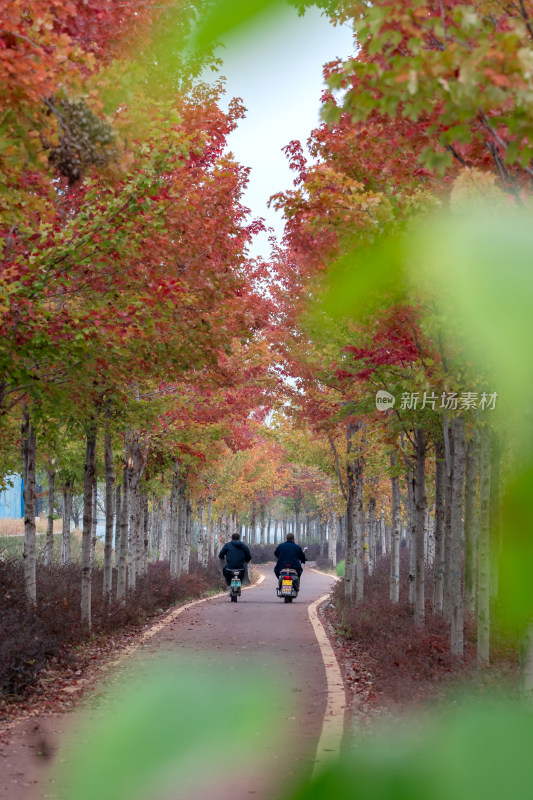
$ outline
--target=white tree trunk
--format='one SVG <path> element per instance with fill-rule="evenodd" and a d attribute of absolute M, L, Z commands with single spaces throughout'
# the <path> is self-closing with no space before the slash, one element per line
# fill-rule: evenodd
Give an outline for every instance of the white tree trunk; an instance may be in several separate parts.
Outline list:
<path fill-rule="evenodd" d="M 465 502 L 464 520 L 465 542 L 465 576 L 464 585 L 466 609 L 471 613 L 475 613 L 476 603 L 476 576 L 477 550 L 479 534 L 479 521 L 476 508 L 478 453 L 478 434 L 475 430 L 468 443 L 466 459 Z"/>
<path fill-rule="evenodd" d="M 114 546 L 114 567 L 118 569 L 120 542 L 121 520 L 121 485 L 117 485 L 115 492 L 115 523 Z"/>
<path fill-rule="evenodd" d="M 182 567 L 182 572 L 188 575 L 190 566 L 190 552 L 192 536 L 192 509 L 189 500 L 185 500 L 185 534 L 183 546 Z"/>
<path fill-rule="evenodd" d="M 198 504 L 198 527 L 199 525 L 198 534 L 198 561 L 203 567 L 205 560 L 205 553 L 207 549 L 207 544 L 205 536 L 204 523 L 204 502 L 201 498 Z"/>
<path fill-rule="evenodd" d="M 464 606 L 462 592 L 462 579 L 463 551 L 462 547 L 463 533 L 462 522 L 466 449 L 465 444 L 465 423 L 463 417 L 457 416 L 451 420 L 451 429 L 453 440 L 454 463 L 452 489 L 451 506 L 450 572 L 449 578 L 451 650 L 452 655 L 462 656 L 464 649 L 463 635 L 464 619 Z"/>
<path fill-rule="evenodd" d="M 206 536 L 209 548 L 209 558 L 215 558 L 215 535 L 213 522 L 212 517 L 212 505 L 213 499 L 210 495 L 208 505 L 206 525 Z M 207 566 L 207 559 L 204 565 Z"/>
<path fill-rule="evenodd" d="M 48 565 L 52 564 L 53 560 L 54 513 L 55 491 L 55 471 L 51 468 L 47 471 L 48 483 L 48 513 L 45 557 L 45 564 Z"/>
<path fill-rule="evenodd" d="M 500 499 L 500 465 L 502 454 L 502 447 L 500 437 L 495 431 L 491 429 L 491 469 L 490 492 L 490 589 L 491 599 L 496 600 L 498 596 L 499 586 L 499 567 L 502 542 L 502 529 Z"/>
<path fill-rule="evenodd" d="M 27 407 L 24 404 L 21 431 L 21 440 L 23 475 L 24 521 L 24 549 L 23 553 L 24 565 L 24 575 L 26 595 L 30 603 L 35 604 L 37 600 L 36 591 L 36 534 L 35 511 L 35 480 L 36 458 L 36 436 Z"/>
<path fill-rule="evenodd" d="M 92 493 L 92 501 L 91 524 L 91 539 L 90 558 L 91 574 L 94 567 L 95 551 L 97 536 L 97 483 L 95 478 Z"/>
<path fill-rule="evenodd" d="M 168 533 L 169 543 L 170 567 L 170 573 L 172 577 L 178 577 L 179 573 L 178 558 L 178 510 L 179 484 L 180 480 L 179 471 L 179 462 L 176 460 L 174 464 L 174 469 L 172 486 L 171 490 L 170 505 L 169 534 Z"/>
<path fill-rule="evenodd" d="M 111 598 L 112 584 L 112 573 L 113 533 L 114 511 L 113 505 L 114 495 L 114 481 L 113 458 L 111 442 L 111 436 L 107 431 L 104 438 L 105 487 L 105 532 L 104 555 L 103 582 L 103 596 L 109 600 Z M 110 414 L 110 410 L 106 415 Z"/>
<path fill-rule="evenodd" d="M 346 548 L 345 561 L 344 592 L 345 600 L 349 603 L 353 601 L 355 584 L 356 536 L 355 508 L 356 496 L 354 466 L 350 457 L 352 450 L 352 443 L 351 439 L 353 427 L 350 423 L 347 428 L 347 446 L 348 460 L 346 468 L 347 501 L 346 504 Z"/>
<path fill-rule="evenodd" d="M 361 458 L 357 458 L 354 465 L 355 481 L 355 519 L 356 541 L 356 578 L 355 595 L 356 605 L 364 601 L 364 586 L 365 574 L 364 570 L 365 562 L 365 550 L 363 494 L 363 464 Z"/>
<path fill-rule="evenodd" d="M 529 706 L 533 706 L 533 622 L 529 628 L 524 638 L 523 649 L 523 656 L 521 660 L 521 687 L 524 698 Z"/>
<path fill-rule="evenodd" d="M 86 451 L 84 481 L 84 497 L 83 520 L 81 565 L 81 622 L 84 627 L 90 630 L 91 626 L 91 552 L 93 501 L 93 491 L 95 483 L 95 462 L 96 440 L 96 429 L 92 428 L 86 435 Z"/>
<path fill-rule="evenodd" d="M 443 614 L 451 622 L 451 595 L 450 582 L 452 571 L 452 563 L 453 559 L 452 546 L 452 520 L 451 513 L 453 501 L 454 446 L 453 438 L 450 433 L 450 427 L 445 416 L 443 426 L 446 463 L 445 492 L 444 536 L 445 546 L 444 544 L 445 565 L 443 579 Z"/>
<path fill-rule="evenodd" d="M 187 521 L 186 486 L 186 481 L 184 475 L 179 478 L 178 491 L 178 523 L 177 527 L 178 531 L 177 565 L 178 573 L 178 578 L 185 570 L 186 553 Z"/>
<path fill-rule="evenodd" d="M 265 505 L 263 501 L 260 506 L 260 543 L 263 547 L 265 544 L 265 531 L 266 527 L 265 510 Z"/>
<path fill-rule="evenodd" d="M 480 429 L 479 478 L 479 529 L 478 554 L 477 618 L 477 661 L 480 666 L 486 666 L 489 662 L 490 634 L 490 497 L 491 469 L 490 446 L 490 431 L 486 426 Z"/>
<path fill-rule="evenodd" d="M 336 553 L 337 549 L 337 521 L 335 512 L 331 512 L 329 519 L 328 530 L 328 558 L 334 568 L 337 566 L 337 557 Z"/>
<path fill-rule="evenodd" d="M 145 493 L 141 493 L 141 529 L 142 537 L 141 560 L 141 575 L 146 576 L 148 568 L 149 552 L 151 516 L 149 510 L 148 498 Z"/>
<path fill-rule="evenodd" d="M 400 570 L 400 547 L 401 525 L 401 511 L 399 477 L 395 474 L 396 464 L 396 454 L 393 450 L 390 457 L 391 469 L 392 499 L 392 522 L 391 545 L 390 597 L 390 600 L 395 603 L 399 602 Z"/>
<path fill-rule="evenodd" d="M 414 499 L 415 510 L 415 550 L 416 554 L 415 565 L 415 612 L 414 617 L 415 625 L 419 627 L 424 625 L 425 619 L 425 554 L 424 550 L 425 534 L 426 499 L 425 488 L 425 463 L 426 435 L 423 430 L 418 429 L 414 431 L 415 445 Z"/>
<path fill-rule="evenodd" d="M 407 488 L 409 512 L 409 535 L 408 539 L 409 545 L 409 602 L 414 605 L 415 599 L 415 583 L 416 561 L 416 518 L 415 509 L 414 486 L 414 478 L 413 473 L 410 469 L 407 473 Z"/>
<path fill-rule="evenodd" d="M 72 509 L 72 488 L 70 483 L 68 480 L 63 487 L 63 506 L 62 529 L 62 552 L 61 563 L 65 565 L 69 564 L 71 559 L 70 532 Z"/>
<path fill-rule="evenodd" d="M 445 564 L 445 488 L 446 472 L 444 442 L 438 438 L 435 445 L 436 472 L 435 481 L 435 549 L 434 572 L 434 589 L 433 610 L 437 613 L 442 613 L 443 609 L 444 576 Z"/>
<path fill-rule="evenodd" d="M 127 578 L 128 525 L 129 521 L 129 490 L 128 483 L 130 451 L 130 432 L 128 431 L 125 437 L 125 450 L 122 483 L 121 517 L 120 524 L 120 538 L 118 546 L 119 552 L 117 578 L 117 600 L 123 604 L 125 601 Z"/>
<path fill-rule="evenodd" d="M 376 551 L 377 547 L 376 542 L 376 516 L 375 512 L 376 508 L 376 501 L 374 496 L 369 498 L 368 507 L 368 567 L 369 575 L 373 574 L 376 560 Z"/>
<path fill-rule="evenodd" d="M 130 525 L 128 565 L 128 587 L 132 589 L 136 588 L 137 578 L 141 572 L 140 554 L 141 548 L 141 532 L 140 528 L 141 520 L 140 495 L 140 450 L 137 431 L 133 431 L 131 439 L 130 457 L 128 467 L 129 506 L 129 519 Z"/>

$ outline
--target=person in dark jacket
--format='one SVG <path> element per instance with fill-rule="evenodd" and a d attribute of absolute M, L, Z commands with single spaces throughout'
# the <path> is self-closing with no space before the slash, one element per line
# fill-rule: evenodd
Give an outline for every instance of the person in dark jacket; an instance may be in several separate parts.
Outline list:
<path fill-rule="evenodd" d="M 277 558 L 277 562 L 274 568 L 274 572 L 278 578 L 282 569 L 287 567 L 296 570 L 298 574 L 298 579 L 295 583 L 295 587 L 298 591 L 300 577 L 304 568 L 301 566 L 305 563 L 306 559 L 305 553 L 299 545 L 295 543 L 293 533 L 286 534 L 286 541 L 278 546 L 273 554 Z"/>
<path fill-rule="evenodd" d="M 223 573 L 228 587 L 231 583 L 232 571 L 239 569 L 241 582 L 245 574 L 245 564 L 251 561 L 251 554 L 247 545 L 240 541 L 240 535 L 233 532 L 231 541 L 225 544 L 219 554 L 220 561 L 225 561 L 225 565 L 223 568 Z"/>

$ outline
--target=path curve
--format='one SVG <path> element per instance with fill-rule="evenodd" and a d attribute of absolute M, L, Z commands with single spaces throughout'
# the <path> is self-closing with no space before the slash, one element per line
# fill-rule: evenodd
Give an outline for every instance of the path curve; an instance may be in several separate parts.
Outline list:
<path fill-rule="evenodd" d="M 331 576 L 305 569 L 299 596 L 292 604 L 284 604 L 275 594 L 276 580 L 270 564 L 259 568 L 265 580 L 245 590 L 237 605 L 230 602 L 225 594 L 176 609 L 146 632 L 129 654 L 130 658 L 117 660 L 114 669 L 118 674 L 127 662 L 129 669 L 145 669 L 156 654 L 172 653 L 182 664 L 201 662 L 210 678 L 221 654 L 238 654 L 238 670 L 253 669 L 255 675 L 263 669 L 271 675 L 273 653 L 280 664 L 279 680 L 293 699 L 292 709 L 279 708 L 283 734 L 248 768 L 237 777 L 217 778 L 216 784 L 204 782 L 194 793 L 195 800 L 239 800 L 253 796 L 261 800 L 279 797 L 281 788 L 303 777 L 310 777 L 316 764 L 340 745 L 344 708 L 336 659 L 317 614 L 317 607 L 326 597 L 334 582 Z M 1 759 L 0 800 L 32 800 L 53 796 L 45 768 L 40 770 L 35 758 L 36 736 L 51 742 L 67 739 L 75 714 L 26 720 L 11 731 Z"/>

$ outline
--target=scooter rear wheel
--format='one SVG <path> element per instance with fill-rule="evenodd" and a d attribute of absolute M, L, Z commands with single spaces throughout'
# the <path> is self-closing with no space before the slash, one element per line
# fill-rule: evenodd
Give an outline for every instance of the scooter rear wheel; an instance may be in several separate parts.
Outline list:
<path fill-rule="evenodd" d="M 231 602 L 235 602 L 236 604 L 237 600 L 237 595 L 231 595 Z"/>
<path fill-rule="evenodd" d="M 291 597 L 286 596 L 285 598 L 284 596 L 284 602 L 287 603 L 292 603 L 293 598 Z"/>

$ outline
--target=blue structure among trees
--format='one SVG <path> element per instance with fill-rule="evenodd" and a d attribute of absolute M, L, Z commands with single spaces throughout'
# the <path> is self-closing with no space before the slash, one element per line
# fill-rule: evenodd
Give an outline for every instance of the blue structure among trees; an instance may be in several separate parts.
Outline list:
<path fill-rule="evenodd" d="M 0 491 L 0 518 L 8 518 L 13 519 L 23 517 L 24 513 L 23 486 L 22 476 L 16 475 L 7 476 L 6 481 L 11 485 Z"/>

